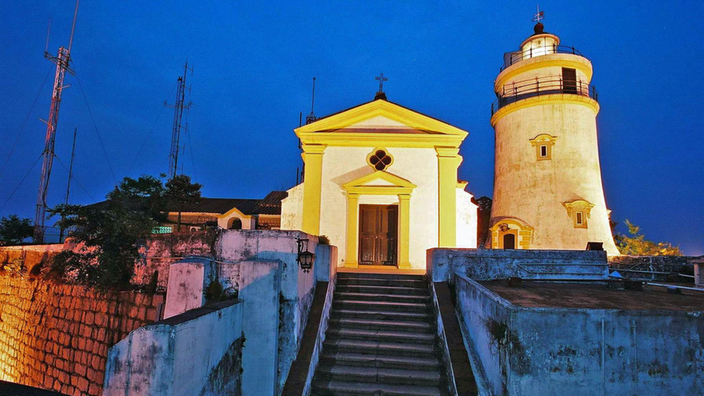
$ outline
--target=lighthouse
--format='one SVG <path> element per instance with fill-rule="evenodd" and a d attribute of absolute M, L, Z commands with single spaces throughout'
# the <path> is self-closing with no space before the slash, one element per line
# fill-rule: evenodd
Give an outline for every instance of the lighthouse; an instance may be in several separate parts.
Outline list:
<path fill-rule="evenodd" d="M 591 62 L 575 48 L 562 45 L 558 36 L 545 32 L 539 11 L 533 34 L 521 43 L 519 50 L 504 54 L 504 63 L 493 85 L 497 98 L 492 107 L 491 124 L 495 131 L 495 160 L 494 195 L 491 215 L 489 244 L 495 249 L 551 249 L 584 250 L 589 242 L 601 242 L 609 255 L 619 255 L 612 236 L 601 177 L 596 119 L 600 108 L 596 89 L 591 83 L 593 71 Z"/>

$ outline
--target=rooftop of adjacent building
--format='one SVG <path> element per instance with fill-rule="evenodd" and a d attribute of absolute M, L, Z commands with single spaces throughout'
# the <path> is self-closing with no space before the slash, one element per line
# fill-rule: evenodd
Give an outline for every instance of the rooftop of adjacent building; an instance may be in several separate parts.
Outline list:
<path fill-rule="evenodd" d="M 571 308 L 635 310 L 704 311 L 704 290 L 698 291 L 679 289 L 682 294 L 671 294 L 665 287 L 644 285 L 642 291 L 624 289 L 617 287 L 618 283 L 610 282 L 613 287 L 608 287 L 606 282 L 594 282 L 574 283 L 529 281 L 523 280 L 519 286 L 510 287 L 506 280 L 496 280 L 479 282 L 483 286 L 517 306 L 529 308 Z"/>
<path fill-rule="evenodd" d="M 268 195 L 261 199 L 214 198 L 202 197 L 197 203 L 186 203 L 180 210 L 184 213 L 203 213 L 222 214 L 226 213 L 234 208 L 236 208 L 245 215 L 281 215 L 281 202 L 289 194 L 285 191 L 272 191 Z M 174 205 L 167 206 L 168 212 L 177 212 L 179 208 Z M 108 201 L 101 201 L 89 206 L 101 207 L 106 205 Z"/>

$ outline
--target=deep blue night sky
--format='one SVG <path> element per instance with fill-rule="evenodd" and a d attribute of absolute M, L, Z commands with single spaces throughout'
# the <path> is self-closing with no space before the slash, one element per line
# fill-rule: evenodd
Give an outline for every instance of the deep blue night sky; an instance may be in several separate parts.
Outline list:
<path fill-rule="evenodd" d="M 166 172 L 173 110 L 164 107 L 164 101 L 173 102 L 176 81 L 187 58 L 194 67 L 186 153 L 185 172 L 204 185 L 205 197 L 260 198 L 271 190 L 291 188 L 300 158 L 293 129 L 310 110 L 311 78 L 317 76 L 316 115 L 322 116 L 371 100 L 378 86 L 374 78 L 382 71 L 389 79 L 384 88 L 390 100 L 470 131 L 461 153 L 465 157 L 459 173 L 475 196 L 492 195 L 493 165 L 493 131 L 489 123 L 493 81 L 500 69 L 503 52 L 513 51 L 532 32 L 534 1 L 479 2 L 443 1 L 276 2 L 81 1 L 72 54 L 77 77 L 67 76 L 58 128 L 55 161 L 50 190 L 50 204 L 60 203 L 65 192 L 71 141 L 74 127 L 78 128 L 72 203 L 88 203 L 100 200 L 116 184 L 96 133 L 95 121 L 116 178 Z M 617 221 L 628 219 L 639 225 L 648 238 L 676 243 L 688 254 L 704 254 L 704 146 L 701 78 L 704 1 L 604 1 L 572 2 L 543 1 L 545 30 L 560 36 L 563 44 L 576 47 L 593 62 L 601 109 L 598 119 L 602 171 L 608 207 Z M 74 1 L 0 1 L 0 35 L 4 42 L 0 110 L 0 216 L 16 213 L 33 219 L 41 163 L 28 172 L 43 150 L 45 125 L 37 119 L 48 117 L 54 65 L 43 58 L 48 18 L 53 18 L 49 51 L 55 55 L 59 46 L 68 44 Z M 10 150 L 19 135 L 18 144 L 10 157 Z"/>

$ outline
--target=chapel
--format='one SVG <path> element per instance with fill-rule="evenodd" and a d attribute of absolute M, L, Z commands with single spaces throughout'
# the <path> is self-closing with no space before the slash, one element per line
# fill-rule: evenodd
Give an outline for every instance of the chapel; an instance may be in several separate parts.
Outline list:
<path fill-rule="evenodd" d="M 472 201 L 472 195 L 465 190 L 467 182 L 458 181 L 458 168 L 462 160 L 458 151 L 468 132 L 432 117 L 389 101 L 381 90 L 372 101 L 315 120 L 294 130 L 301 142 L 304 171 L 303 182 L 288 190 L 288 196 L 282 200 L 281 229 L 300 230 L 313 235 L 325 235 L 338 249 L 339 264 L 347 268 L 371 268 L 425 269 L 427 249 L 437 247 L 454 247 L 475 248 L 477 244 L 477 207 Z"/>

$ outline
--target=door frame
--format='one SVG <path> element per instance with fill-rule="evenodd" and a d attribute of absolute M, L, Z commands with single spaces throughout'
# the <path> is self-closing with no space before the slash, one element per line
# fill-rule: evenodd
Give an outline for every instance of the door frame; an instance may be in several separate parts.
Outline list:
<path fill-rule="evenodd" d="M 358 268 L 359 246 L 359 197 L 365 195 L 397 195 L 398 201 L 397 269 L 410 269 L 409 253 L 410 225 L 410 202 L 411 194 L 416 186 L 407 180 L 384 171 L 378 171 L 361 178 L 344 184 L 343 188 L 347 191 L 347 232 L 345 248 L 345 268 Z M 383 180 L 389 183 L 388 185 L 368 185 L 377 180 Z"/>

